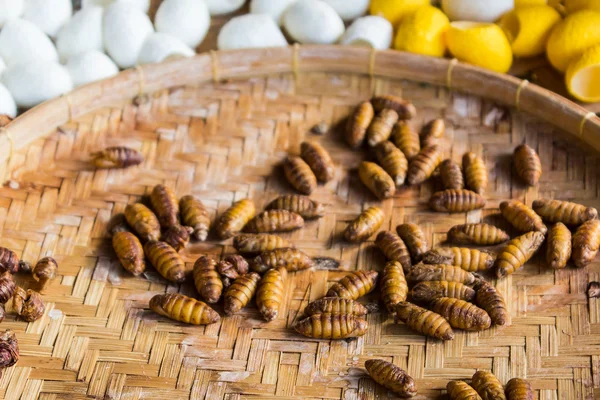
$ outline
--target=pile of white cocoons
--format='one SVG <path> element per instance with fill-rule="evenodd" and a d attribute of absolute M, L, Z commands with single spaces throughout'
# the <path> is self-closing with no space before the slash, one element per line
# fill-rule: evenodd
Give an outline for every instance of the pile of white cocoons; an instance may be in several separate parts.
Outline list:
<path fill-rule="evenodd" d="M 148 15 L 151 0 L 81 0 L 81 10 L 73 13 L 72 0 L 0 0 L 0 113 L 15 117 L 19 108 L 26 109 L 66 93 L 79 86 L 114 76 L 119 70 L 179 57 L 192 57 L 195 53 L 195 48 L 204 40 L 210 27 L 211 15 L 208 0 L 163 0 L 158 8 L 153 24 Z M 243 5 L 244 1 L 219 0 L 214 7 L 219 12 L 225 12 Z"/>
<path fill-rule="evenodd" d="M 148 14 L 152 0 L 81 0 L 81 9 L 74 13 L 72 0 L 0 0 L 0 113 L 15 117 L 19 108 L 26 109 L 66 93 L 76 87 L 114 76 L 121 70 L 183 57 L 191 57 L 208 34 L 212 16 L 225 16 L 228 20 L 220 30 L 217 40 L 217 47 L 222 50 L 252 48 L 281 47 L 288 45 L 288 38 L 301 44 L 341 44 L 386 49 L 391 45 L 393 29 L 389 22 L 378 16 L 365 16 L 370 0 L 161 0 L 152 22 Z M 242 15 L 241 10 L 248 1 L 250 13 Z"/>

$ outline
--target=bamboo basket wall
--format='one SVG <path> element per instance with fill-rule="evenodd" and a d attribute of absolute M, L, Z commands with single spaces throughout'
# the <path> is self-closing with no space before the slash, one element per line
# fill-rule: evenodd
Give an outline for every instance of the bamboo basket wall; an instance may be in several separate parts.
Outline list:
<path fill-rule="evenodd" d="M 420 398 L 443 398 L 443 389 L 449 379 L 469 379 L 476 369 L 490 369 L 504 382 L 515 376 L 530 379 L 539 399 L 590 399 L 600 395 L 600 301 L 586 298 L 587 283 L 600 278 L 600 262 L 581 269 L 550 271 L 535 257 L 524 269 L 496 284 L 509 301 L 511 324 L 479 333 L 458 332 L 455 340 L 445 343 L 419 336 L 381 313 L 370 314 L 368 335 L 354 341 L 310 340 L 289 329 L 307 302 L 323 296 L 328 286 L 352 269 L 380 269 L 385 261 L 372 242 L 351 246 L 339 238 L 346 224 L 367 206 L 379 204 L 386 212 L 385 231 L 403 222 L 421 223 L 433 245 L 445 240 L 445 232 L 454 224 L 497 219 L 499 201 L 513 197 L 529 202 L 540 197 L 570 199 L 600 209 L 598 178 L 600 120 L 576 105 L 532 84 L 458 63 L 390 51 L 376 53 L 360 48 L 298 46 L 290 48 L 221 52 L 125 71 L 115 78 L 87 86 L 27 112 L 0 133 L 0 166 L 4 184 L 0 191 L 0 243 L 31 262 L 50 254 L 58 260 L 60 277 L 42 292 L 48 308 L 43 318 L 33 323 L 19 322 L 11 311 L 0 327 L 16 330 L 21 350 L 21 360 L 0 377 L 0 397 L 7 399 L 307 399 L 383 399 L 388 394 L 365 375 L 364 362 L 373 357 L 385 358 L 406 369 L 417 381 Z M 209 206 L 213 218 L 236 200 L 251 196 L 260 208 L 279 193 L 292 193 L 276 167 L 289 151 L 296 152 L 306 137 L 323 142 L 338 165 L 335 180 L 317 190 L 313 198 L 328 204 L 328 215 L 287 236 L 310 255 L 335 257 L 341 261 L 341 270 L 311 270 L 293 274 L 287 282 L 283 317 L 266 324 L 253 305 L 208 327 L 187 326 L 160 317 L 147 310 L 149 298 L 164 291 L 194 294 L 193 284 L 169 285 L 153 272 L 137 279 L 124 272 L 113 254 L 105 229 L 110 218 L 162 182 L 174 188 L 179 196 L 193 192 Z M 380 203 L 364 190 L 354 170 L 367 153 L 349 150 L 342 141 L 340 126 L 354 106 L 374 93 L 403 95 L 418 107 L 417 127 L 433 117 L 444 117 L 448 127 L 444 146 L 445 155 L 458 161 L 467 149 L 482 155 L 491 170 L 487 209 L 459 215 L 434 214 L 425 207 L 436 183 L 401 190 L 394 198 Z M 110 145 L 126 145 L 140 150 L 146 158 L 142 166 L 126 170 L 96 171 L 89 166 L 89 153 Z M 527 189 L 513 179 L 510 154 L 523 141 L 539 151 L 545 172 L 538 187 Z M 219 256 L 233 252 L 230 241 L 188 245 L 183 254 L 189 268 L 200 254 Z M 309 134 L 310 127 L 325 120 L 332 128 L 324 137 Z M 18 284 L 33 287 L 33 281 L 19 274 Z M 144 94 L 150 100 L 139 105 L 131 99 Z"/>

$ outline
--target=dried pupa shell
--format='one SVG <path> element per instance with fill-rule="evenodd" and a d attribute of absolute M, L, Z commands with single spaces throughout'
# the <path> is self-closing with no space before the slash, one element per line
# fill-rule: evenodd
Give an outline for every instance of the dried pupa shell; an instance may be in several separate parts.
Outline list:
<path fill-rule="evenodd" d="M 439 144 L 440 139 L 444 136 L 445 130 L 445 123 L 443 119 L 439 118 L 430 121 L 422 127 L 420 134 L 421 147 L 426 147 Z"/>
<path fill-rule="evenodd" d="M 454 333 L 449 323 L 440 315 L 408 302 L 401 302 L 396 307 L 396 318 L 405 324 L 410 328 L 422 334 L 443 340 L 452 340 L 454 337 Z"/>
<path fill-rule="evenodd" d="M 572 251 L 572 260 L 577 267 L 584 267 L 593 261 L 597 254 L 600 246 L 600 220 L 592 220 L 586 222 L 578 228 L 573 236 Z"/>
<path fill-rule="evenodd" d="M 389 362 L 379 359 L 370 359 L 365 362 L 365 368 L 374 381 L 395 393 L 403 397 L 414 397 L 417 393 L 417 387 L 414 379 L 407 374 L 403 369 Z"/>
<path fill-rule="evenodd" d="M 425 281 L 417 284 L 411 289 L 411 297 L 413 301 L 421 303 L 427 303 L 441 297 L 448 297 L 471 302 L 475 297 L 476 292 L 470 287 L 458 282 L 438 281 Z"/>
<path fill-rule="evenodd" d="M 590 281 L 587 288 L 587 294 L 588 298 L 596 298 L 600 297 L 600 282 L 594 281 Z"/>
<path fill-rule="evenodd" d="M 367 142 L 369 146 L 374 147 L 380 143 L 388 140 L 391 135 L 394 126 L 398 121 L 399 117 L 397 112 L 391 109 L 384 109 L 377 115 L 376 115 L 367 131 Z"/>
<path fill-rule="evenodd" d="M 45 306 L 40 294 L 30 289 L 26 290 L 20 287 L 17 287 L 13 295 L 13 307 L 16 313 L 26 322 L 33 322 L 40 318 L 45 313 Z"/>
<path fill-rule="evenodd" d="M 536 231 L 532 231 L 512 239 L 499 254 L 495 264 L 497 277 L 502 278 L 515 272 L 523 266 L 537 251 L 541 246 L 545 238 L 541 232 Z"/>
<path fill-rule="evenodd" d="M 364 211 L 355 219 L 349 223 L 344 232 L 345 239 L 350 242 L 361 242 L 366 240 L 370 237 L 380 228 L 383 223 L 385 215 L 384 215 L 383 210 L 377 207 L 370 207 Z"/>
<path fill-rule="evenodd" d="M 277 198 L 270 202 L 266 207 L 267 210 L 272 210 L 276 209 L 285 210 L 298 214 L 305 219 L 311 219 L 323 217 L 325 214 L 325 208 L 322 204 L 306 196 L 302 195 L 293 194 L 291 195 L 284 195 Z"/>
<path fill-rule="evenodd" d="M 226 291 L 224 295 L 224 312 L 228 315 L 232 315 L 237 313 L 248 304 L 256 292 L 259 280 L 261 279 L 260 275 L 254 272 L 251 272 L 236 279 Z"/>
<path fill-rule="evenodd" d="M 202 299 L 208 303 L 213 304 L 219 301 L 223 290 L 223 284 L 216 267 L 217 264 L 215 260 L 206 256 L 201 256 L 196 261 L 193 268 L 193 277 L 195 286 Z"/>
<path fill-rule="evenodd" d="M 234 236 L 240 232 L 245 226 L 255 215 L 256 211 L 255 206 L 253 201 L 249 199 L 243 199 L 236 202 L 221 215 L 216 224 L 216 229 L 218 236 L 222 239 L 227 239 Z"/>
<path fill-rule="evenodd" d="M 252 270 L 259 273 L 263 273 L 272 268 L 282 267 L 286 268 L 288 272 L 294 272 L 310 268 L 315 264 L 312 258 L 300 250 L 293 248 L 280 248 L 269 251 L 263 253 L 252 260 L 251 265 Z"/>
<path fill-rule="evenodd" d="M 474 389 L 469 385 L 465 382 L 461 381 L 451 381 L 447 384 L 446 388 L 448 395 L 449 400 L 481 400 L 481 398 L 475 389 Z"/>
<path fill-rule="evenodd" d="M 284 285 L 287 275 L 287 270 L 282 267 L 274 268 L 267 271 L 259 282 L 256 294 L 256 302 L 258 310 L 266 321 L 271 321 L 277 318 L 285 296 L 284 289 Z"/>
<path fill-rule="evenodd" d="M 432 196 L 429 202 L 430 208 L 438 212 L 461 213 L 481 209 L 485 206 L 486 200 L 481 195 L 466 189 L 450 189 L 438 192 L 437 192 Z"/>
<path fill-rule="evenodd" d="M 407 279 L 409 282 L 436 281 L 440 281 L 457 282 L 467 284 L 472 284 L 476 277 L 471 273 L 455 266 L 442 264 L 436 265 L 429 265 L 420 263 L 413 267 L 407 275 Z"/>
<path fill-rule="evenodd" d="M 143 247 L 137 236 L 130 232 L 116 232 L 112 238 L 112 246 L 122 266 L 129 272 L 135 276 L 141 275 L 146 270 L 146 265 Z"/>
<path fill-rule="evenodd" d="M 463 174 L 461 168 L 457 163 L 450 159 L 446 159 L 439 165 L 440 178 L 442 182 L 444 189 L 464 189 L 465 184 Z"/>
<path fill-rule="evenodd" d="M 383 141 L 374 148 L 375 157 L 380 165 L 390 176 L 394 181 L 397 187 L 403 185 L 405 180 L 408 167 L 408 162 L 404 154 L 392 143 L 388 141 Z"/>
<path fill-rule="evenodd" d="M 477 371 L 472 378 L 472 387 L 476 390 L 483 400 L 506 400 L 504 390 L 502 385 L 498 379 L 493 373 L 486 371 Z"/>
<path fill-rule="evenodd" d="M 508 310 L 503 296 L 494 286 L 483 280 L 477 280 L 474 286 L 476 292 L 475 303 L 487 312 L 494 324 L 499 325 L 506 325 L 508 318 Z"/>
<path fill-rule="evenodd" d="M 109 147 L 101 151 L 97 152 L 91 154 L 92 158 L 92 162 L 96 168 L 104 169 L 121 168 L 125 168 L 141 164 L 144 160 L 142 154 L 135 150 L 127 147 L 120 146 L 118 147 Z"/>
<path fill-rule="evenodd" d="M 471 152 L 468 152 L 464 154 L 462 161 L 463 163 L 463 170 L 465 175 L 466 187 L 478 194 L 483 194 L 487 188 L 488 184 L 488 170 L 484 161 L 482 158 Z"/>
<path fill-rule="evenodd" d="M 505 393 L 508 400 L 534 400 L 535 396 L 530 384 L 527 380 L 519 378 L 513 378 L 507 382 L 505 389 Z"/>
<path fill-rule="evenodd" d="M 350 273 L 340 280 L 332 285 L 327 292 L 326 297 L 338 297 L 355 300 L 371 292 L 376 286 L 378 274 L 376 271 L 355 271 Z"/>
<path fill-rule="evenodd" d="M 388 260 L 400 262 L 405 272 L 409 271 L 412 264 L 410 254 L 406 246 L 400 237 L 391 232 L 383 231 L 376 236 L 375 244 L 384 254 Z"/>
<path fill-rule="evenodd" d="M 467 271 L 474 272 L 487 270 L 493 266 L 495 259 L 494 255 L 486 251 L 475 249 L 456 247 L 443 247 L 431 250 L 423 256 L 423 262 L 429 264 L 447 264 L 457 266 Z"/>
<path fill-rule="evenodd" d="M 379 112 L 385 109 L 391 109 L 397 112 L 400 119 L 405 120 L 413 118 L 416 114 L 416 109 L 412 103 L 397 96 L 391 95 L 379 95 L 381 96 L 376 96 L 371 99 L 371 102 L 375 111 Z"/>
<path fill-rule="evenodd" d="M 154 213 L 146 206 L 140 203 L 136 203 L 130 204 L 125 208 L 124 214 L 127 222 L 137 234 L 142 242 L 153 241 L 159 240 L 161 227 L 158 219 Z"/>
<path fill-rule="evenodd" d="M 58 270 L 58 264 L 54 258 L 50 257 L 44 257 L 37 262 L 35 267 L 33 270 L 33 275 L 36 280 L 40 283 L 40 287 L 44 288 L 48 282 L 56 278 Z"/>
<path fill-rule="evenodd" d="M 317 178 L 307 163 L 299 157 L 295 156 L 290 156 L 284 161 L 283 165 L 284 173 L 289 183 L 299 192 L 306 195 L 310 195 L 317 187 Z"/>
<path fill-rule="evenodd" d="M 144 253 L 150 262 L 159 273 L 162 276 L 169 281 L 176 283 L 182 283 L 185 279 L 185 264 L 183 260 L 179 255 L 176 250 L 166 243 L 157 241 L 149 241 L 144 246 Z"/>
<path fill-rule="evenodd" d="M 509 240 L 510 236 L 504 231 L 492 225 L 481 223 L 477 223 L 475 224 L 467 224 L 457 225 L 453 227 L 448 231 L 447 236 L 448 241 L 456 244 L 489 246 L 503 243 Z"/>
<path fill-rule="evenodd" d="M 547 232 L 547 228 L 544 224 L 540 216 L 535 213 L 530 207 L 517 200 L 502 201 L 499 207 L 502 214 L 506 220 L 518 230 L 523 232 L 536 231 L 546 234 Z"/>
<path fill-rule="evenodd" d="M 301 157 L 309 166 L 318 180 L 322 182 L 327 182 L 334 178 L 335 172 L 335 166 L 328 151 L 324 147 L 317 143 L 313 142 L 306 142 L 306 141 L 301 144 Z"/>
<path fill-rule="evenodd" d="M 393 313 L 397 304 L 406 300 L 408 292 L 408 287 L 402 265 L 397 261 L 391 261 L 386 264 L 380 281 L 380 288 L 381 298 L 389 313 Z"/>
<path fill-rule="evenodd" d="M 161 240 L 165 242 L 172 246 L 178 252 L 182 250 L 189 243 L 190 239 L 190 235 L 193 231 L 192 227 L 187 226 L 177 225 L 172 225 L 163 232 Z"/>
<path fill-rule="evenodd" d="M 0 334 L 0 368 L 6 368 L 10 367 L 14 365 L 18 362 L 19 358 L 19 350 L 17 337 L 13 331 L 8 329 Z"/>
<path fill-rule="evenodd" d="M 432 301 L 430 305 L 431 310 L 443 316 L 453 328 L 456 328 L 469 331 L 479 331 L 487 329 L 491 326 L 491 319 L 487 312 L 471 303 L 466 301 L 447 297 L 442 297 Z"/>
<path fill-rule="evenodd" d="M 163 228 L 167 228 L 179 224 L 179 203 L 175 194 L 170 187 L 160 184 L 154 187 L 150 195 L 150 202 L 153 210 Z"/>
<path fill-rule="evenodd" d="M 410 124 L 405 121 L 399 121 L 394 127 L 392 131 L 391 138 L 392 142 L 400 149 L 408 160 L 411 161 L 414 157 L 418 155 L 421 150 L 418 133 L 414 130 Z"/>
<path fill-rule="evenodd" d="M 519 176 L 527 185 L 532 186 L 537 185 L 542 174 L 542 167 L 540 159 L 535 150 L 526 144 L 522 144 L 515 149 L 513 157 L 516 171 Z"/>
<path fill-rule="evenodd" d="M 322 339 L 344 339 L 362 336 L 367 332 L 368 324 L 366 320 L 352 314 L 336 314 L 322 313 L 309 316 L 299 321 L 294 325 L 294 329 L 299 333 L 307 337 Z"/>
<path fill-rule="evenodd" d="M 417 224 L 411 223 L 406 223 L 397 226 L 396 231 L 407 247 L 414 263 L 419 262 L 424 254 L 428 251 L 429 247 L 425 234 Z"/>
<path fill-rule="evenodd" d="M 410 185 L 417 185 L 426 181 L 433 173 L 442 161 L 442 155 L 438 146 L 431 146 L 422 149 L 410 162 L 407 177 L 407 183 Z"/>
<path fill-rule="evenodd" d="M 16 285 L 14 279 L 12 275 L 9 271 L 4 271 L 0 276 L 0 303 L 3 304 L 7 302 L 11 299 L 16 289 Z"/>
<path fill-rule="evenodd" d="M 33 268 L 31 264 L 31 263 L 28 262 L 23 260 L 20 260 L 18 264 L 18 271 L 26 274 L 31 273 Z M 2 264 L 0 264 L 0 270 L 1 272 L 1 268 Z"/>
<path fill-rule="evenodd" d="M 19 260 L 19 258 L 16 253 L 9 249 L 4 247 L 0 247 L 0 272 L 7 271 L 14 274 L 27 267 L 28 263 Z"/>
<path fill-rule="evenodd" d="M 552 223 L 561 222 L 567 225 L 580 225 L 589 220 L 597 219 L 598 215 L 598 211 L 594 208 L 571 202 L 548 199 L 538 199 L 533 201 L 532 208 L 544 221 Z"/>
<path fill-rule="evenodd" d="M 247 223 L 244 229 L 247 233 L 261 233 L 282 232 L 286 232 L 298 229 L 304 226 L 304 219 L 296 213 L 285 210 L 276 209 L 274 210 L 268 210 L 259 214 Z"/>
<path fill-rule="evenodd" d="M 294 246 L 291 242 L 276 235 L 268 234 L 240 234 L 234 237 L 233 244 L 234 248 L 240 253 L 245 254 L 256 254 L 282 248 L 293 248 Z"/>
<path fill-rule="evenodd" d="M 217 263 L 217 270 L 219 274 L 230 279 L 236 280 L 240 276 L 248 273 L 249 269 L 249 265 L 245 258 L 236 254 L 231 255 L 227 255 L 224 259 Z"/>
<path fill-rule="evenodd" d="M 366 101 L 359 104 L 353 113 L 348 119 L 346 129 L 346 133 L 345 138 L 347 143 L 354 149 L 361 147 L 364 141 L 368 127 L 370 126 L 375 114 L 372 104 L 368 101 Z"/>
<path fill-rule="evenodd" d="M 560 269 L 564 268 L 571 257 L 572 243 L 572 236 L 570 230 L 563 224 L 559 222 L 554 225 L 549 231 L 547 239 L 547 244 L 546 261 L 553 269 Z"/>
<path fill-rule="evenodd" d="M 158 314 L 176 321 L 182 322 L 194 325 L 205 325 L 214 323 L 220 320 L 219 314 L 204 302 L 176 293 L 170 293 L 168 294 L 160 294 L 153 296 L 149 303 L 150 309 Z"/>
<path fill-rule="evenodd" d="M 362 161 L 359 167 L 359 176 L 364 185 L 378 198 L 382 200 L 392 197 L 395 194 L 396 186 L 393 180 L 385 170 L 373 162 Z"/>
<path fill-rule="evenodd" d="M 201 241 L 206 241 L 210 227 L 210 219 L 208 211 L 202 202 L 193 196 L 191 195 L 186 195 L 180 199 L 179 203 L 182 225 L 193 228 L 192 237 L 195 239 Z"/>
<path fill-rule="evenodd" d="M 325 297 L 309 303 L 302 313 L 306 317 L 317 314 L 325 313 L 336 314 L 351 314 L 357 316 L 365 316 L 368 312 L 367 307 L 352 299 L 348 299 L 337 297 Z"/>

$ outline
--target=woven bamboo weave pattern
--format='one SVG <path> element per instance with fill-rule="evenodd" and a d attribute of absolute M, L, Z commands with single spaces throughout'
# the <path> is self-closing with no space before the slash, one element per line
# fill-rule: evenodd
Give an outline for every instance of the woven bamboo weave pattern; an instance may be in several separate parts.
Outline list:
<path fill-rule="evenodd" d="M 502 108 L 481 99 L 414 82 L 371 78 L 362 75 L 310 72 L 294 76 L 290 74 L 175 88 L 154 93 L 149 102 L 137 106 L 130 102 L 81 116 L 15 154 L 0 193 L 0 245 L 13 249 L 27 261 L 51 254 L 59 263 L 59 276 L 42 293 L 48 308 L 43 318 L 31 324 L 17 321 L 10 308 L 0 327 L 16 330 L 22 354 L 18 364 L 4 371 L 0 383 L 0 399 L 290 399 L 382 399 L 389 395 L 365 374 L 364 361 L 381 357 L 405 369 L 417 382 L 420 398 L 442 398 L 448 379 L 469 379 L 476 369 L 492 370 L 504 384 L 513 376 L 530 379 L 539 399 L 591 399 L 600 394 L 600 300 L 586 300 L 587 281 L 600 279 L 600 262 L 583 269 L 547 270 L 538 256 L 517 273 L 497 283 L 509 303 L 511 323 L 479 333 L 456 332 L 455 340 L 444 343 L 417 335 L 382 312 L 368 315 L 368 334 L 354 341 L 311 340 L 289 329 L 307 303 L 323 296 L 330 285 L 352 269 L 382 269 L 385 260 L 372 241 L 354 246 L 343 241 L 344 226 L 367 206 L 380 205 L 387 215 L 382 230 L 392 230 L 402 222 L 420 223 L 432 244 L 440 244 L 451 226 L 465 222 L 493 221 L 506 228 L 498 217 L 497 204 L 510 197 L 530 203 L 541 196 L 568 199 L 599 208 L 598 155 L 582 149 L 566 133 L 512 109 Z M 287 297 L 277 320 L 265 323 L 253 303 L 239 314 L 207 327 L 188 326 L 162 318 L 148 310 L 148 300 L 157 293 L 174 292 L 196 295 L 191 278 L 182 287 L 166 283 L 153 269 L 138 279 L 125 272 L 114 255 L 106 231 L 109 218 L 151 191 L 160 182 L 173 188 L 178 196 L 193 193 L 209 207 L 212 219 L 237 200 L 251 196 L 259 209 L 279 194 L 293 193 L 277 165 L 307 137 L 320 142 L 330 151 L 337 166 L 335 179 L 318 189 L 311 197 L 328 205 L 326 216 L 284 236 L 310 255 L 339 258 L 342 270 L 311 270 L 290 274 L 285 290 Z M 468 149 L 484 157 L 490 171 L 486 209 L 465 215 L 434 214 L 425 206 L 437 183 L 400 190 L 394 198 L 380 203 L 360 184 L 355 167 L 369 156 L 363 151 L 351 151 L 340 138 L 344 119 L 360 100 L 369 98 L 373 92 L 401 94 L 417 106 L 416 128 L 436 116 L 446 119 L 447 132 L 441 148 L 458 163 Z M 144 164 L 127 170 L 95 171 L 89 166 L 89 152 L 113 145 L 126 145 L 143 152 Z M 510 157 L 515 146 L 525 141 L 539 152 L 544 171 L 539 187 L 527 189 L 515 179 Z M 218 242 L 211 231 L 208 242 L 190 244 L 182 253 L 189 270 L 200 254 L 219 256 L 235 252 L 230 241 Z M 310 133 L 310 128 L 324 120 L 332 129 L 322 137 Z M 34 281 L 18 274 L 18 284 L 35 288 Z M 362 300 L 377 301 L 377 292 Z"/>

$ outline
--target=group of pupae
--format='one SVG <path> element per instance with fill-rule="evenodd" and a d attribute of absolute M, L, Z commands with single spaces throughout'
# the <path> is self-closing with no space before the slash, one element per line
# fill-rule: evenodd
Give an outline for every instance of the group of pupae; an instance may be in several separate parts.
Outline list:
<path fill-rule="evenodd" d="M 538 198 L 530 207 L 516 200 L 500 202 L 500 213 L 521 235 L 511 240 L 509 234 L 496 226 L 480 223 L 457 225 L 448 230 L 447 239 L 451 246 L 429 249 L 425 233 L 416 223 L 398 225 L 396 232 L 380 231 L 374 242 L 388 260 L 381 274 L 375 271 L 353 271 L 332 285 L 325 296 L 307 305 L 293 329 L 305 336 L 318 339 L 347 339 L 365 335 L 368 326 L 365 316 L 372 308 L 356 301 L 379 285 L 382 301 L 389 313 L 414 331 L 443 340 L 454 339 L 454 329 L 477 331 L 508 323 L 508 311 L 503 295 L 480 274 L 493 269 L 497 278 L 502 278 L 521 268 L 547 241 L 546 261 L 553 268 L 564 268 L 570 259 L 579 268 L 593 261 L 600 245 L 600 222 L 595 209 L 571 202 Z M 214 230 L 220 239 L 234 238 L 233 245 L 240 254 L 230 255 L 219 261 L 203 255 L 196 261 L 192 274 L 202 301 L 176 293 L 155 295 L 150 302 L 150 309 L 175 320 L 195 324 L 208 324 L 220 320 L 219 314 L 209 306 L 223 298 L 225 314 L 236 314 L 254 298 L 261 314 L 267 322 L 277 318 L 285 297 L 284 286 L 288 273 L 315 267 L 315 260 L 275 233 L 291 231 L 303 227 L 305 219 L 321 218 L 325 213 L 324 206 L 308 197 L 320 182 L 327 182 L 335 177 L 335 164 L 326 149 L 314 141 L 302 143 L 299 156 L 289 155 L 282 164 L 287 181 L 300 193 L 280 196 L 268 204 L 265 211 L 258 213 L 252 199 L 238 200 L 216 220 Z M 346 132 L 347 142 L 355 149 L 367 142 L 379 164 L 366 161 L 361 163 L 358 174 L 362 182 L 381 200 L 392 197 L 397 186 L 420 184 L 437 173 L 444 189 L 432 196 L 429 206 L 437 212 L 466 212 L 483 208 L 486 202 L 483 196 L 488 184 L 487 168 L 482 158 L 470 152 L 464 155 L 462 168 L 450 159 L 444 160 L 438 143 L 444 135 L 444 121 L 437 118 L 426 125 L 419 136 L 407 121 L 416 113 L 411 103 L 393 96 L 380 96 L 361 104 L 349 119 Z M 171 189 L 158 184 L 150 195 L 150 208 L 141 203 L 127 205 L 124 215 L 126 223 L 113 226 L 113 246 L 124 267 L 137 276 L 144 271 L 146 258 L 165 279 L 180 284 L 185 278 L 185 263 L 177 252 L 193 237 L 199 240 L 206 240 L 211 224 L 209 214 L 201 201 L 190 195 L 178 200 Z M 347 226 L 343 236 L 349 243 L 364 242 L 380 230 L 386 216 L 379 207 L 369 207 Z M 414 394 L 417 389 L 403 370 L 382 360 L 370 360 L 366 368 L 376 381 L 393 390 L 401 382 L 408 383 L 399 393 Z M 541 175 L 541 162 L 533 149 L 524 144 L 515 149 L 514 163 L 517 174 L 527 185 L 536 185 Z M 119 154 L 130 154 L 123 148 L 113 148 L 96 154 L 94 161 L 98 167 L 120 167 L 138 164 L 144 159 L 136 155 L 134 163 L 128 163 Z M 503 246 L 497 255 L 485 249 L 458 247 L 465 246 Z M 451 392 L 462 390 L 464 382 L 457 382 Z M 549 231 L 544 222 L 554 224 Z M 572 236 L 569 228 L 577 228 Z"/>

